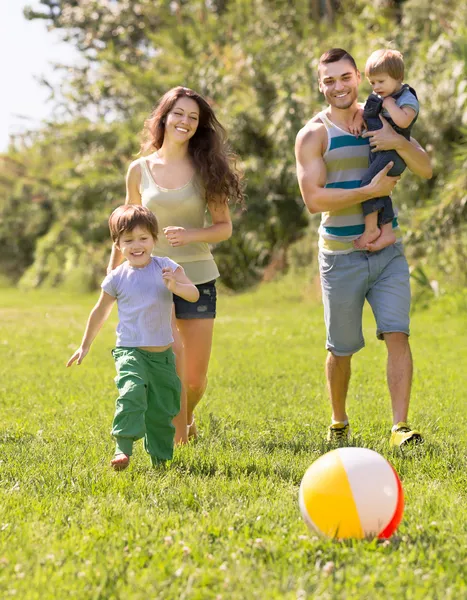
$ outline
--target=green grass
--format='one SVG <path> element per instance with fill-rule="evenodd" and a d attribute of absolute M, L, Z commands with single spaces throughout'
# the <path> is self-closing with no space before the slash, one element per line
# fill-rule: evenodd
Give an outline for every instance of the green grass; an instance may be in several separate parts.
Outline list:
<path fill-rule="evenodd" d="M 201 439 L 179 450 L 167 468 L 152 469 L 139 442 L 130 469 L 118 474 L 108 469 L 113 447 L 109 434 L 115 396 L 113 359 L 109 353 L 114 341 L 115 314 L 107 324 L 81 367 L 66 370 L 64 364 L 81 339 L 85 321 L 96 296 L 78 297 L 6 290 L 0 291 L 0 403 L 0 598 L 43 599 L 72 597 L 82 599 L 337 599 L 467 599 L 467 419 L 466 415 L 467 353 L 465 305 L 452 299 L 436 301 L 431 309 L 413 315 L 412 340 L 415 368 L 411 421 L 426 434 L 426 444 L 407 453 L 389 451 L 390 410 L 385 378 L 385 348 L 375 339 L 372 316 L 366 311 L 364 325 L 367 347 L 354 358 L 349 407 L 356 444 L 374 449 L 389 459 L 401 476 L 407 505 L 401 527 L 390 541 L 339 542 L 319 539 L 307 530 L 298 510 L 298 487 L 306 468 L 326 450 L 323 440 L 329 417 L 323 371 L 325 357 L 322 312 L 315 287 L 292 277 L 241 296 L 221 296 L 208 391 L 197 415 Z M 322 568 L 331 561 L 334 569 Z"/>

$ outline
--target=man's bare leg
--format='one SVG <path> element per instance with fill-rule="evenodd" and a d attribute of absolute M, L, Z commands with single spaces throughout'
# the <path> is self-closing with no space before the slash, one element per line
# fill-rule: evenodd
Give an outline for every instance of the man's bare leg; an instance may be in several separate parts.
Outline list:
<path fill-rule="evenodd" d="M 326 375 L 328 392 L 332 409 L 332 417 L 333 421 L 343 422 L 347 422 L 346 404 L 346 400 L 351 373 L 351 360 L 352 356 L 338 356 L 334 355 L 329 351 L 326 362 Z"/>
<path fill-rule="evenodd" d="M 387 368 L 387 381 L 391 398 L 394 425 L 400 422 L 407 422 L 413 371 L 413 365 L 411 352 L 408 337 L 405 333 L 395 332 L 384 334 L 384 338 L 387 348 L 388 353 Z"/>

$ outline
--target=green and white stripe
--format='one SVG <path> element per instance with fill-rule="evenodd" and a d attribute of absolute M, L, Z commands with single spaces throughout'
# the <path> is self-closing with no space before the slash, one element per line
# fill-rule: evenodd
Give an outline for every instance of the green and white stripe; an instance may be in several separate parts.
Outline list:
<path fill-rule="evenodd" d="M 329 120 L 324 111 L 318 115 L 326 128 L 328 137 L 328 146 L 323 157 L 327 170 L 326 188 L 355 189 L 360 187 L 363 175 L 369 164 L 369 144 L 367 138 L 357 138 L 353 135 L 341 129 Z M 351 243 L 364 232 L 364 219 L 360 204 L 348 208 L 336 211 L 323 212 L 319 232 L 319 247 L 322 251 L 334 254 L 351 252 L 355 250 Z M 395 218 L 392 226 L 396 228 L 396 236 L 400 232 Z"/>

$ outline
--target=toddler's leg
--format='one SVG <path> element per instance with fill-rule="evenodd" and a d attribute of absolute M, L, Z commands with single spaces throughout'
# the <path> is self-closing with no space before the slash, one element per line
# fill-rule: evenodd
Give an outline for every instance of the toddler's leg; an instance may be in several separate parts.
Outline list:
<path fill-rule="evenodd" d="M 377 223 L 378 219 L 378 211 L 369 214 L 365 216 L 365 228 L 364 232 L 358 239 L 353 242 L 354 247 L 358 249 L 367 249 L 368 245 L 376 241 L 379 237 L 381 233 Z"/>
<path fill-rule="evenodd" d="M 111 466 L 116 470 L 124 470 L 129 463 L 134 441 L 143 437 L 145 433 L 145 423 L 144 416 L 147 406 L 147 397 L 146 376 L 144 367 L 138 359 L 136 352 L 131 349 L 124 349 L 116 348 L 114 352 L 117 371 L 116 384 L 120 394 L 116 402 L 116 409 L 111 434 L 116 439 L 116 446 L 115 455 L 111 462 Z"/>
<path fill-rule="evenodd" d="M 352 243 L 356 249 L 369 249 L 367 245 L 372 244 L 378 240 L 382 231 L 378 225 L 378 218 L 386 203 L 391 199 L 387 196 L 373 198 L 361 204 L 362 211 L 365 219 L 365 227 L 363 235 Z M 393 153 L 397 158 L 398 155 L 389 151 L 382 151 L 371 155 L 371 162 L 370 166 L 364 174 L 361 183 L 361 187 L 369 184 L 376 174 L 380 172 L 394 158 Z"/>
<path fill-rule="evenodd" d="M 382 249 L 395 243 L 396 241 L 396 236 L 393 230 L 392 223 L 387 223 L 381 226 L 381 235 L 372 243 L 367 244 L 367 251 L 378 251 Z"/>
<path fill-rule="evenodd" d="M 114 470 L 119 471 L 126 469 L 128 467 L 130 460 L 130 456 L 116 450 L 115 456 L 114 457 L 111 461 L 111 465 Z"/>
<path fill-rule="evenodd" d="M 175 369 L 175 363 L 173 353 L 163 353 L 158 361 L 154 361 L 148 385 L 148 408 L 146 412 L 146 434 L 144 440 L 145 449 L 151 457 L 153 465 L 167 460 L 171 460 L 173 456 L 174 438 L 175 429 L 172 423 L 173 418 L 180 411 L 180 397 L 181 385 Z"/>
<path fill-rule="evenodd" d="M 395 243 L 396 241 L 396 236 L 393 230 L 393 226 L 394 212 L 391 199 L 389 197 L 385 202 L 383 208 L 379 214 L 380 222 L 381 234 L 375 241 L 368 244 L 366 249 L 369 251 L 378 251 Z"/>

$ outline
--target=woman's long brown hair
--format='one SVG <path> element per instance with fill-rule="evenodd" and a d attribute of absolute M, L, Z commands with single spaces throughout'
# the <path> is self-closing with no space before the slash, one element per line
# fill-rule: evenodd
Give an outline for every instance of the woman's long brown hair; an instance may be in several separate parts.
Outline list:
<path fill-rule="evenodd" d="M 228 148 L 225 130 L 218 120 L 209 104 L 200 94 L 186 87 L 178 86 L 166 92 L 154 109 L 149 118 L 145 120 L 142 135 L 142 142 L 140 152 L 143 156 L 160 149 L 164 141 L 166 115 L 171 111 L 177 100 L 181 97 L 187 97 L 193 99 L 198 105 L 200 113 L 198 126 L 194 135 L 189 141 L 188 151 L 193 161 L 197 173 L 200 177 L 205 189 L 205 197 L 208 202 L 215 202 L 224 203 L 230 200 L 244 205 L 244 197 L 242 183 L 242 176 L 236 165 L 236 157 Z"/>

